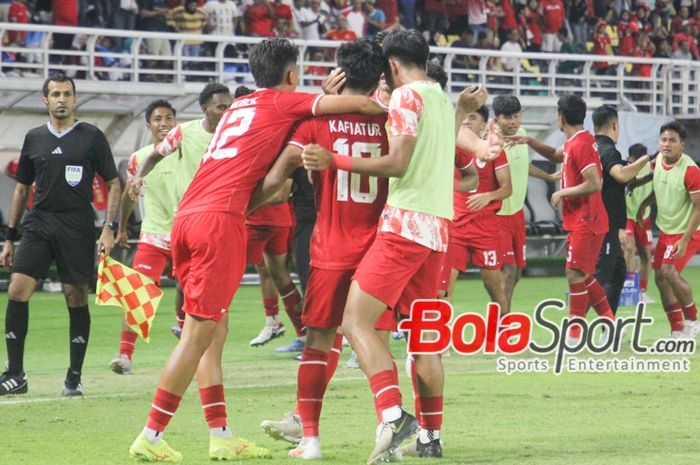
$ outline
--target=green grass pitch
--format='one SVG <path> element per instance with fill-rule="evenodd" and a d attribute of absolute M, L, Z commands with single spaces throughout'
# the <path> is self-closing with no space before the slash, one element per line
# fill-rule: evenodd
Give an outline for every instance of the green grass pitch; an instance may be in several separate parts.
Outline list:
<path fill-rule="evenodd" d="M 700 366 L 696 355 L 691 356 L 691 373 L 671 374 L 626 374 L 536 373 L 507 375 L 496 372 L 496 356 L 477 355 L 444 358 L 447 372 L 442 464 L 565 465 L 620 465 L 697 464 L 700 458 Z M 108 369 L 109 362 L 118 352 L 120 309 L 92 305 L 92 332 L 83 377 L 84 399 L 62 399 L 60 393 L 68 362 L 67 312 L 61 294 L 37 293 L 30 303 L 30 322 L 25 365 L 29 378 L 29 395 L 0 399 L 0 465 L 106 465 L 131 463 L 127 449 L 144 424 L 161 367 L 176 341 L 168 330 L 173 322 L 173 289 L 168 289 L 159 311 L 150 345 L 139 341 L 135 354 L 133 375 L 117 376 Z M 275 346 L 291 341 L 291 334 L 264 347 L 250 348 L 248 342 L 260 329 L 264 317 L 258 287 L 242 287 L 234 300 L 224 370 L 229 419 L 235 433 L 272 449 L 273 459 L 248 462 L 252 464 L 296 464 L 287 457 L 287 444 L 269 439 L 258 430 L 261 419 L 276 419 L 294 407 L 296 395 L 296 364 L 289 356 L 272 353 Z M 373 446 L 375 416 L 368 384 L 361 371 L 344 368 L 349 352 L 346 348 L 325 399 L 321 423 L 324 464 L 364 464 Z M 183 453 L 185 464 L 207 464 L 208 433 L 194 382 L 165 435 L 170 445 Z M 553 297 L 562 298 L 567 286 L 563 278 L 525 278 L 516 290 L 514 311 L 531 312 L 539 301 Z M 478 280 L 458 281 L 455 309 L 484 312 L 487 296 Z M 392 341 L 392 350 L 400 365 L 401 385 L 407 410 L 413 411 L 410 383 L 403 369 L 404 341 Z M 652 304 L 648 311 L 657 321 L 643 336 L 647 343 L 669 332 L 660 304 Z M 689 283 L 700 283 L 700 268 L 687 271 Z M 0 296 L 0 317 L 4 318 L 5 295 Z M 622 308 L 620 315 L 632 315 L 632 308 Z M 422 459 L 405 458 L 405 463 L 420 463 Z M 658 301 L 658 293 L 653 288 L 650 295 Z M 5 358 L 4 345 L 0 352 L 0 361 Z M 626 347 L 622 357 L 633 355 Z"/>

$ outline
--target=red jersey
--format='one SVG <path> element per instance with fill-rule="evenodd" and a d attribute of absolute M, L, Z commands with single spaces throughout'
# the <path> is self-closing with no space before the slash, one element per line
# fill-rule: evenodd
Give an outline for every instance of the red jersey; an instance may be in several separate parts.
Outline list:
<path fill-rule="evenodd" d="M 292 11 L 290 6 L 286 4 L 282 3 L 275 3 L 272 5 L 273 9 L 275 18 L 281 17 L 290 21 L 292 20 Z"/>
<path fill-rule="evenodd" d="M 503 150 L 497 158 L 490 162 L 486 162 L 476 159 L 474 160 L 477 168 L 479 183 L 476 190 L 465 193 L 455 192 L 454 198 L 455 212 L 459 210 L 463 213 L 459 216 L 455 215 L 454 224 L 457 228 L 463 227 L 467 225 L 476 218 L 489 215 L 495 215 L 502 205 L 502 201 L 493 201 L 483 208 L 475 212 L 469 210 L 466 206 L 467 201 L 475 194 L 492 192 L 496 190 L 500 187 L 496 176 L 496 170 L 508 167 L 509 166 L 505 152 Z"/>
<path fill-rule="evenodd" d="M 581 130 L 564 143 L 564 156 L 562 174 L 562 189 L 579 185 L 584 182 L 583 172 L 588 169 L 595 169 L 602 178 L 602 167 L 595 140 L 592 134 L 585 130 Z M 591 231 L 595 233 L 606 233 L 608 229 L 608 217 L 602 199 L 601 192 L 596 192 L 587 196 L 575 197 L 566 197 L 562 198 L 563 218 L 563 229 L 567 231 L 584 230 Z"/>
<path fill-rule="evenodd" d="M 327 33 L 327 39 L 331 40 L 344 41 L 355 41 L 357 37 L 354 31 L 348 29 L 341 31 L 342 30 L 333 29 Z"/>
<path fill-rule="evenodd" d="M 459 182 L 461 178 L 461 172 L 469 167 L 474 161 L 474 155 L 457 147 L 455 154 L 455 178 L 454 180 L 455 190 L 453 198 L 454 208 L 454 219 L 460 218 L 468 213 L 466 206 L 467 193 L 460 192 L 457 190 Z"/>
<path fill-rule="evenodd" d="M 388 180 L 384 178 L 369 177 L 341 170 L 329 169 L 312 173 L 317 217 L 310 243 L 310 264 L 318 268 L 334 270 L 347 270 L 356 268 L 376 236 L 381 213 L 384 207 L 388 191 Z M 310 143 L 316 143 L 340 155 L 358 157 L 377 157 L 388 154 L 388 141 L 386 131 L 387 115 L 367 116 L 356 114 L 316 117 L 302 123 L 291 138 L 290 143 L 302 147 Z"/>
<path fill-rule="evenodd" d="M 246 224 L 256 226 L 264 226 L 289 227 L 293 226 L 293 220 L 290 206 L 288 202 L 282 202 L 282 203 L 271 205 L 263 205 L 258 208 L 252 213 L 247 216 L 246 220 Z"/>
<path fill-rule="evenodd" d="M 247 7 L 248 20 L 246 24 L 247 34 L 250 35 L 264 37 L 270 37 L 274 36 L 273 27 L 273 18 L 271 13 L 267 6 L 261 5 L 251 5 Z"/>
<path fill-rule="evenodd" d="M 551 34 L 557 34 L 564 25 L 565 15 L 565 8 L 563 2 L 560 0 L 542 0 L 541 5 L 542 12 L 543 32 Z"/>
<path fill-rule="evenodd" d="M 196 212 L 229 212 L 244 216 L 254 189 L 269 170 L 280 152 L 294 125 L 300 120 L 314 114 L 322 95 L 288 92 L 272 89 L 260 89 L 252 94 L 236 99 L 228 110 L 224 112 L 210 143 L 207 154 L 203 158 L 202 163 L 184 195 L 178 208 L 178 215 Z"/>

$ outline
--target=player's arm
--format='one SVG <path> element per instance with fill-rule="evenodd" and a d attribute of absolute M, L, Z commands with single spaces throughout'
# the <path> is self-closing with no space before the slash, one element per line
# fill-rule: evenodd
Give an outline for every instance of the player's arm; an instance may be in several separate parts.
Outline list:
<path fill-rule="evenodd" d="M 644 213 L 650 206 L 656 203 L 655 193 L 652 191 L 649 196 L 642 201 L 637 212 L 636 219 L 637 223 L 643 227 L 645 218 Z"/>
<path fill-rule="evenodd" d="M 627 165 L 615 164 L 609 171 L 611 177 L 621 184 L 625 184 L 634 179 L 639 172 L 649 163 L 649 156 L 645 155 L 634 162 Z"/>
<path fill-rule="evenodd" d="M 479 181 L 478 176 L 478 172 L 474 163 L 470 163 L 466 168 L 460 170 L 460 179 L 458 183 L 457 190 L 459 192 L 469 192 L 474 190 L 478 188 Z"/>
<path fill-rule="evenodd" d="M 114 236 L 115 231 L 112 230 L 109 225 L 114 221 L 121 196 L 121 185 L 118 177 L 116 177 L 106 182 L 109 190 L 108 195 L 105 222 L 102 231 L 97 243 L 97 248 L 98 252 L 103 250 L 106 256 L 110 254 L 114 244 L 115 239 Z"/>
<path fill-rule="evenodd" d="M 559 190 L 552 195 L 551 204 L 556 208 L 563 197 L 568 197 L 572 198 L 590 195 L 596 192 L 601 192 L 603 181 L 597 170 L 595 169 L 595 165 L 590 165 L 581 173 L 584 179 L 582 183 L 576 186 L 569 187 Z"/>
<path fill-rule="evenodd" d="M 674 245 L 673 258 L 683 257 L 686 253 L 688 244 L 700 226 L 700 192 L 690 194 L 690 200 L 693 207 L 693 211 L 688 222 L 686 229 L 682 237 Z"/>
<path fill-rule="evenodd" d="M 13 266 L 14 246 L 14 242 L 18 233 L 18 229 L 22 216 L 24 212 L 31 185 L 23 184 L 18 182 L 15 187 L 13 194 L 8 222 L 8 226 L 6 234 L 6 239 L 4 243 L 2 253 L 0 256 L 0 266 L 9 267 Z"/>
<path fill-rule="evenodd" d="M 131 196 L 134 200 L 139 197 L 143 182 L 143 178 L 149 174 L 162 159 L 180 149 L 182 142 L 182 128 L 178 124 L 175 128 L 171 129 L 163 140 L 155 146 L 153 150 L 140 165 L 137 173 L 132 182 L 129 191 Z"/>
<path fill-rule="evenodd" d="M 653 179 L 653 172 L 641 177 L 636 177 L 627 184 L 627 187 L 631 189 L 642 186 L 652 181 Z"/>
<path fill-rule="evenodd" d="M 563 147 L 555 148 L 548 145 L 530 136 L 513 136 L 505 138 L 505 143 L 508 148 L 517 145 L 526 144 L 536 152 L 551 161 L 557 163 L 561 163 L 563 160 Z"/>
<path fill-rule="evenodd" d="M 122 247 L 129 249 L 127 227 L 128 219 L 132 212 L 136 202 L 131 198 L 129 190 L 130 181 L 128 181 L 125 189 L 121 196 L 121 201 L 119 210 L 118 231 L 115 242 Z"/>
<path fill-rule="evenodd" d="M 355 95 L 325 95 L 319 100 L 315 111 L 315 115 L 341 114 L 348 113 L 359 113 L 367 115 L 380 115 L 385 113 L 385 110 L 378 105 L 367 96 Z"/>
<path fill-rule="evenodd" d="M 531 163 L 529 165 L 529 176 L 539 179 L 543 180 L 546 182 L 555 182 L 561 179 L 561 173 L 559 172 L 552 174 L 547 173 Z"/>
<path fill-rule="evenodd" d="M 302 149 L 296 145 L 288 144 L 276 161 L 268 173 L 258 185 L 254 192 L 248 207 L 248 214 L 267 202 L 271 197 L 284 188 L 287 181 L 301 164 L 302 158 Z M 288 187 L 291 189 L 291 182 Z"/>
<path fill-rule="evenodd" d="M 474 194 L 467 202 L 467 207 L 472 211 L 478 211 L 485 207 L 491 202 L 504 200 L 512 195 L 512 184 L 509 166 L 505 164 L 495 169 L 495 173 L 499 188 L 490 192 Z"/>

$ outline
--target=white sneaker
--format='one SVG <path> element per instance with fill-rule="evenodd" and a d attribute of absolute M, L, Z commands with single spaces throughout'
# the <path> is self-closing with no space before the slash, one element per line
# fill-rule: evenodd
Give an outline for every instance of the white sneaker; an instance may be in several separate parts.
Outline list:
<path fill-rule="evenodd" d="M 683 336 L 690 339 L 695 339 L 700 333 L 700 323 L 696 320 L 694 321 L 686 320 L 684 325 Z"/>
<path fill-rule="evenodd" d="M 261 428 L 265 434 L 277 440 L 283 440 L 297 445 L 302 439 L 302 427 L 300 418 L 292 413 L 286 413 L 281 421 L 277 421 L 265 420 L 261 422 Z"/>
<path fill-rule="evenodd" d="M 360 364 L 354 351 L 352 351 L 350 357 L 345 364 L 345 367 L 348 368 L 354 369 L 358 369 L 360 368 Z"/>
<path fill-rule="evenodd" d="M 577 347 L 580 343 L 580 338 L 578 338 L 567 336 L 565 342 L 566 346 L 571 347 L 569 348 Z"/>
<path fill-rule="evenodd" d="M 668 337 L 666 338 L 673 339 L 681 339 L 685 338 L 685 336 L 684 331 L 672 331 Z"/>
<path fill-rule="evenodd" d="M 113 372 L 117 374 L 131 374 L 132 370 L 132 362 L 126 354 L 120 354 L 118 358 L 116 358 L 110 362 L 110 367 Z"/>
<path fill-rule="evenodd" d="M 289 458 L 294 458 L 306 460 L 317 460 L 322 459 L 322 454 L 320 445 L 320 441 L 318 437 L 311 437 L 307 438 L 303 438 L 297 447 L 290 450 L 288 454 Z"/>
<path fill-rule="evenodd" d="M 646 304 L 653 304 L 657 302 L 649 296 L 646 292 L 643 292 L 641 295 L 640 301 Z"/>
<path fill-rule="evenodd" d="M 285 328 L 282 322 L 277 320 L 270 324 L 266 324 L 255 338 L 250 341 L 250 345 L 254 347 L 261 346 L 278 337 L 282 336 L 285 332 Z"/>

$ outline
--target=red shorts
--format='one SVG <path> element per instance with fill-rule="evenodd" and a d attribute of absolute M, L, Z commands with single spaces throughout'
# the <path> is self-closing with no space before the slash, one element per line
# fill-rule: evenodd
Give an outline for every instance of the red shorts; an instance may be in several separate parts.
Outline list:
<path fill-rule="evenodd" d="M 439 280 L 445 253 L 437 252 L 395 234 L 386 232 L 380 232 L 362 260 L 353 278 L 359 285 L 362 290 L 385 303 L 389 308 L 396 309 L 402 314 L 409 315 L 411 304 L 415 299 L 435 299 L 438 294 Z"/>
<path fill-rule="evenodd" d="M 172 262 L 172 255 L 171 251 L 147 243 L 139 242 L 136 251 L 132 264 L 132 268 L 149 277 L 159 286 L 161 277 L 168 262 Z"/>
<path fill-rule="evenodd" d="M 335 270 L 321 269 L 311 266 L 309 272 L 302 316 L 302 322 L 304 326 L 325 329 L 341 326 L 344 311 L 351 282 L 355 270 Z"/>
<path fill-rule="evenodd" d="M 289 243 L 292 227 L 264 226 L 247 225 L 247 240 L 246 259 L 248 264 L 259 265 L 263 263 L 263 254 L 264 252 L 270 255 L 282 255 L 287 254 L 289 247 Z"/>
<path fill-rule="evenodd" d="M 176 217 L 173 226 L 171 239 L 173 260 L 177 278 L 184 294 L 183 311 L 191 315 L 206 319 L 211 319 L 218 322 L 227 311 L 234 295 L 238 288 L 245 269 L 246 228 L 244 217 L 235 214 L 220 212 L 200 212 Z"/>
<path fill-rule="evenodd" d="M 676 242 L 681 238 L 683 234 L 673 234 L 671 235 L 660 232 L 659 238 L 654 253 L 652 267 L 656 270 L 660 269 L 662 265 L 667 264 L 673 265 L 679 272 L 683 270 L 692 257 L 700 250 L 700 231 L 697 230 L 689 242 L 685 255 L 678 258 L 672 258 L 673 248 Z"/>
<path fill-rule="evenodd" d="M 567 252 L 566 259 L 566 269 L 572 269 L 579 270 L 590 275 L 595 273 L 598 257 L 605 237 L 605 233 L 596 233 L 586 230 L 577 230 L 568 233 L 566 247 Z"/>
<path fill-rule="evenodd" d="M 652 244 L 652 238 L 651 223 L 650 216 L 644 220 L 644 226 L 640 227 L 638 223 L 634 220 L 628 219 L 625 230 L 628 235 L 634 238 L 636 248 L 641 248 L 653 245 Z"/>
<path fill-rule="evenodd" d="M 390 331 L 394 332 L 397 331 L 397 327 L 398 325 L 396 317 L 396 311 L 389 309 L 383 312 L 379 319 L 375 324 L 375 329 L 379 331 Z M 410 307 L 408 311 L 410 312 Z"/>
<path fill-rule="evenodd" d="M 504 226 L 502 218 L 494 215 L 480 217 L 461 227 L 453 229 L 450 238 L 448 250 L 448 255 L 451 256 L 452 268 L 465 271 L 469 263 L 481 268 L 490 270 L 501 269 L 503 262 L 503 255 L 501 234 Z"/>
<path fill-rule="evenodd" d="M 503 228 L 501 231 L 503 260 L 502 264 L 514 264 L 519 269 L 525 268 L 526 264 L 526 246 L 527 242 L 524 211 L 522 209 L 513 215 L 501 216 L 503 223 Z"/>

